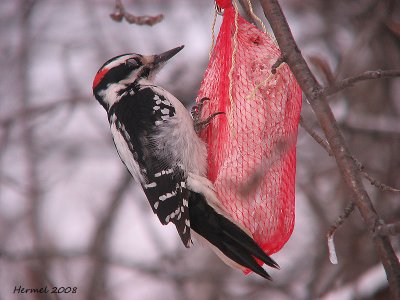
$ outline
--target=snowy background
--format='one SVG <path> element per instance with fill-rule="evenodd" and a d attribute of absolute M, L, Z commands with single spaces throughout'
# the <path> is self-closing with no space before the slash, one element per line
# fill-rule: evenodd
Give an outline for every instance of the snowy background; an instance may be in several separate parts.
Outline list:
<path fill-rule="evenodd" d="M 333 160 L 300 128 L 298 140 L 298 163 L 295 231 L 286 246 L 272 257 L 282 266 L 280 271 L 271 270 L 272 282 L 228 268 L 207 249 L 197 245 L 188 250 L 183 247 L 173 226 L 162 226 L 153 214 L 141 189 L 131 181 L 114 148 L 104 110 L 93 98 L 91 88 L 94 74 L 107 59 L 119 54 L 133 52 L 145 54 L 159 53 L 182 44 L 186 46 L 159 75 L 158 82 L 191 107 L 207 64 L 211 38 L 211 26 L 214 14 L 213 1 L 154 0 L 124 1 L 127 10 L 136 15 L 155 15 L 163 12 L 165 19 L 153 27 L 116 23 L 109 18 L 114 6 L 113 1 L 97 0 L 21 0 L 17 1 L 0 1 L 0 232 L 0 299 L 250 299 L 355 299 L 373 299 L 386 292 L 385 277 L 363 223 L 356 211 L 335 235 L 340 265 L 329 264 L 325 234 L 350 201 Z M 323 83 L 330 82 L 323 66 L 330 66 L 339 79 L 372 69 L 394 69 L 400 67 L 399 26 L 399 4 L 380 4 L 376 1 L 302 1 L 289 0 L 281 2 L 302 51 Z M 400 187 L 400 89 L 399 78 L 362 84 L 331 99 L 331 104 L 353 152 L 373 175 L 387 184 Z M 397 221 L 400 214 L 399 195 L 371 187 L 366 180 L 366 185 L 380 213 L 389 222 Z M 13 292 L 19 285 L 25 288 L 64 287 L 66 291 L 59 294 L 18 294 Z M 302 115 L 318 132 L 317 122 L 305 100 Z M 392 238 L 398 252 L 400 248 L 399 238 Z M 68 287 L 77 287 L 76 293 L 66 292 Z"/>

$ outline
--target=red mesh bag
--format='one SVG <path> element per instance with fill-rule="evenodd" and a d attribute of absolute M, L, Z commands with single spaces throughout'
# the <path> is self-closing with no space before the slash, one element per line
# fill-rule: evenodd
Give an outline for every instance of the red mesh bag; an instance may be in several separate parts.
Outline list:
<path fill-rule="evenodd" d="M 294 77 L 285 63 L 276 70 L 276 74 L 271 74 L 271 68 L 280 56 L 280 51 L 272 38 L 242 18 L 228 0 L 221 8 L 225 8 L 221 28 L 199 91 L 197 102 L 204 97 L 211 98 L 203 104 L 202 119 L 215 112 L 225 112 L 225 115 L 216 116 L 208 127 L 201 132 L 201 136 L 208 144 L 208 178 L 214 183 L 219 199 L 233 219 L 244 226 L 266 253 L 271 254 L 280 250 L 290 237 L 294 224 L 294 205 L 297 131 L 301 106 L 301 91 Z"/>

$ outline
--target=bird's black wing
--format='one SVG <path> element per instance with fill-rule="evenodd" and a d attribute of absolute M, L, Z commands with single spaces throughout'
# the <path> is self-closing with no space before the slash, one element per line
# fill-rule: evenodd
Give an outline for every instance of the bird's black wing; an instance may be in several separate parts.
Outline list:
<path fill-rule="evenodd" d="M 256 242 L 245 232 L 230 220 L 215 211 L 206 201 L 203 195 L 192 192 L 189 197 L 190 205 L 190 216 L 192 229 L 221 251 L 227 257 L 238 264 L 247 268 L 259 275 L 267 279 L 271 279 L 270 275 L 257 263 L 256 258 L 269 266 L 275 268 L 279 268 L 278 264 L 262 250 Z"/>
<path fill-rule="evenodd" d="M 130 152 L 133 154 L 138 163 L 139 170 L 143 176 L 144 180 L 141 184 L 153 211 L 158 217 L 162 224 L 174 223 L 185 246 L 188 248 L 191 240 L 188 201 L 189 192 L 186 188 L 186 178 L 184 172 L 180 166 L 176 165 L 170 165 L 168 161 L 159 157 L 152 149 L 152 143 L 158 142 L 150 139 L 157 132 L 157 127 L 168 119 L 175 117 L 175 108 L 163 95 L 155 93 L 150 87 L 139 89 L 131 88 L 121 91 L 121 99 L 112 106 L 108 113 L 110 124 L 114 122 L 118 130 L 128 143 Z M 123 162 L 127 165 L 127 158 L 118 150 L 120 156 Z"/>

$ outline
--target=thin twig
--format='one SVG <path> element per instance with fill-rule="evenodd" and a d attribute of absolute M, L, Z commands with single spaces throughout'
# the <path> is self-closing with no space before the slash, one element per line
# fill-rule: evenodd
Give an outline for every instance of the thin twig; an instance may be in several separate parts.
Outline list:
<path fill-rule="evenodd" d="M 400 222 L 394 222 L 396 223 L 386 224 L 385 224 L 377 226 L 376 231 L 375 233 L 379 235 L 396 235 L 400 234 Z"/>
<path fill-rule="evenodd" d="M 386 78 L 400 77 L 400 70 L 376 70 L 374 71 L 367 71 L 359 75 L 352 77 L 347 78 L 337 82 L 329 86 L 322 89 L 321 92 L 324 96 L 328 96 L 338 92 L 342 90 L 352 86 L 356 83 L 367 80 Z"/>
<path fill-rule="evenodd" d="M 318 135 L 304 120 L 302 116 L 300 116 L 300 120 L 299 122 L 300 124 L 311 137 L 326 150 L 329 155 L 329 156 L 333 156 L 333 154 L 327 141 Z"/>
<path fill-rule="evenodd" d="M 354 210 L 355 206 L 355 204 L 352 200 L 345 208 L 343 212 L 337 219 L 333 225 L 332 225 L 327 234 L 328 247 L 330 256 L 330 261 L 334 264 L 338 264 L 335 247 L 334 240 L 334 235 L 336 231 L 345 221 L 351 214 Z"/>
<path fill-rule="evenodd" d="M 311 64 L 313 64 L 316 69 L 325 77 L 325 80 L 329 85 L 335 82 L 335 76 L 327 60 L 322 57 L 319 55 L 311 55 L 307 57 Z"/>
<path fill-rule="evenodd" d="M 281 54 L 277 60 L 272 66 L 271 68 L 271 72 L 272 74 L 276 74 L 277 69 L 281 64 L 285 62 L 285 57 Z"/>
<path fill-rule="evenodd" d="M 114 12 L 110 14 L 110 16 L 113 20 L 117 22 L 121 22 L 124 18 L 128 23 L 132 24 L 143 25 L 147 25 L 152 26 L 160 22 L 164 19 L 164 16 L 161 14 L 154 16 L 136 16 L 127 12 L 121 1 L 122 0 L 116 0 L 115 3 L 115 8 Z"/>
<path fill-rule="evenodd" d="M 334 223 L 330 228 L 327 233 L 327 237 L 329 238 L 333 236 L 338 228 L 343 224 L 345 220 L 349 217 L 354 210 L 355 206 L 355 204 L 352 200 L 345 208 L 342 214 L 338 217 Z"/>
<path fill-rule="evenodd" d="M 373 185 L 378 188 L 382 191 L 389 191 L 396 192 L 400 192 L 400 189 L 395 188 L 382 183 L 366 172 L 364 167 L 362 163 L 354 157 L 352 157 L 353 160 L 357 166 L 357 167 L 364 177 L 369 181 L 370 181 L 371 185 Z"/>
<path fill-rule="evenodd" d="M 351 156 L 352 159 L 355 163 L 359 172 L 373 185 L 382 191 L 400 192 L 400 189 L 395 188 L 380 182 L 380 181 L 375 178 L 365 171 L 365 168 L 363 164 L 357 159 L 353 156 Z M 304 120 L 301 115 L 300 120 L 300 124 L 311 137 L 326 150 L 329 155 L 329 156 L 333 156 L 333 154 L 329 146 L 329 143 L 324 139 L 317 134 Z"/>

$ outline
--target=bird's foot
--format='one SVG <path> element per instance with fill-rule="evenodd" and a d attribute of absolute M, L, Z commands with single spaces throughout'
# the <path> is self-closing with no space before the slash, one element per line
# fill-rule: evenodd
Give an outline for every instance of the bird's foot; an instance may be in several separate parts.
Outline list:
<path fill-rule="evenodd" d="M 199 103 L 192 108 L 191 113 L 193 120 L 194 124 L 194 128 L 196 132 L 197 133 L 201 132 L 210 123 L 214 117 L 221 114 L 226 114 L 223 112 L 217 112 L 210 115 L 205 119 L 201 121 L 201 116 L 204 104 L 204 102 L 210 100 L 208 97 L 202 97 L 204 98 L 200 99 Z"/>

